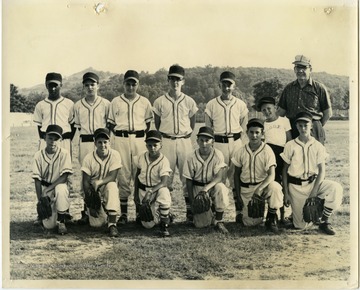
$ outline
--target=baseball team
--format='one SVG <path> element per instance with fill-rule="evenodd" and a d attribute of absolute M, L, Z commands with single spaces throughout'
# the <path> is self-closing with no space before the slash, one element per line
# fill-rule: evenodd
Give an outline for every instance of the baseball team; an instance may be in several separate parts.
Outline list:
<path fill-rule="evenodd" d="M 334 235 L 335 231 L 328 219 L 341 204 L 343 191 L 341 184 L 325 179 L 326 148 L 324 126 L 332 114 L 330 98 L 325 86 L 311 78 L 312 65 L 309 58 L 298 54 L 293 62 L 296 79 L 285 87 L 278 102 L 272 97 L 263 97 L 256 103 L 256 108 L 265 117 L 248 119 L 248 109 L 246 103 L 233 95 L 236 84 L 236 76 L 230 71 L 222 72 L 219 79 L 220 95 L 207 102 L 205 110 L 205 125 L 196 132 L 196 145 L 194 149 L 191 139 L 195 125 L 195 117 L 198 110 L 196 102 L 181 91 L 185 81 L 185 69 L 177 64 L 170 66 L 168 73 L 168 91 L 151 104 L 149 100 L 137 93 L 139 86 L 139 73 L 129 69 L 124 76 L 124 93 L 110 101 L 98 95 L 100 79 L 94 72 L 88 72 L 83 75 L 83 87 L 84 97 L 75 103 L 61 95 L 62 77 L 60 73 L 49 72 L 44 80 L 49 95 L 35 106 L 34 121 L 38 127 L 39 150 L 34 157 L 32 177 L 34 181 L 38 200 L 44 196 L 50 197 L 52 214 L 49 218 L 39 218 L 34 222 L 48 229 L 55 229 L 62 235 L 67 233 L 66 223 L 71 217 L 69 213 L 70 201 L 68 182 L 72 173 L 72 140 L 79 129 L 79 161 L 81 168 L 81 194 L 84 199 L 90 187 L 100 195 L 102 204 L 100 209 L 89 208 L 84 201 L 80 219 L 75 223 L 95 227 L 107 226 L 109 237 L 119 237 L 119 229 L 128 222 L 128 202 L 132 193 L 136 210 L 136 223 L 145 228 L 159 227 L 162 238 L 170 236 L 169 225 L 173 223 L 174 216 L 171 212 L 174 171 L 178 170 L 186 207 L 186 222 L 197 227 L 213 226 L 219 233 L 228 234 L 223 217 L 228 207 L 230 191 L 235 205 L 235 222 L 244 228 L 265 223 L 265 228 L 274 233 L 279 233 L 279 227 L 285 228 L 306 229 L 316 226 L 325 234 Z M 308 197 L 317 197 L 321 202 L 321 218 L 311 222 L 304 222 L 303 208 Z M 250 204 L 255 197 L 263 200 L 267 205 L 264 215 L 254 217 L 250 212 Z M 193 211 L 195 200 L 198 195 L 203 195 L 210 200 L 210 209 L 200 213 Z M 149 205 L 151 218 L 143 218 L 141 209 L 144 204 Z M 285 218 L 285 207 L 291 207 L 291 214 Z"/>

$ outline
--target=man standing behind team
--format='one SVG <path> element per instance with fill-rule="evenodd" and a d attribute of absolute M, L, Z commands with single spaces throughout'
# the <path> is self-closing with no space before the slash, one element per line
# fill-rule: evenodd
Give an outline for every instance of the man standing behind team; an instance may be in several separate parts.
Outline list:
<path fill-rule="evenodd" d="M 97 94 L 99 87 L 99 79 L 98 75 L 92 72 L 88 72 L 83 75 L 83 89 L 85 97 L 75 103 L 74 108 L 74 113 L 75 127 L 79 129 L 80 133 L 79 148 L 79 162 L 82 167 L 84 158 L 89 152 L 93 152 L 95 148 L 94 141 L 94 133 L 96 129 L 106 127 L 110 103 L 108 100 L 101 97 Z M 81 213 L 81 218 L 78 222 L 82 224 L 88 224 L 88 217 L 86 214 L 86 206 L 85 204 L 84 209 Z"/>
<path fill-rule="evenodd" d="M 232 187 L 236 211 L 236 221 L 241 223 L 241 209 L 238 204 L 234 189 L 234 184 L 233 180 L 234 172 L 234 166 L 231 161 L 234 152 L 242 146 L 241 135 L 246 129 L 248 118 L 248 112 L 247 105 L 241 100 L 237 98 L 232 94 L 235 89 L 235 76 L 232 72 L 224 71 L 220 76 L 220 81 L 219 86 L 222 92 L 221 96 L 214 98 L 207 103 L 205 111 L 205 125 L 213 128 L 215 136 L 214 137 L 215 142 L 214 147 L 223 153 L 225 162 L 228 166 L 227 176 L 229 180 L 230 187 Z"/>
<path fill-rule="evenodd" d="M 286 86 L 283 91 L 278 104 L 278 112 L 280 116 L 286 116 L 290 121 L 292 128 L 292 138 L 294 139 L 300 135 L 296 125 L 296 118 L 297 113 L 305 111 L 313 115 L 311 135 L 317 140 L 324 145 L 326 137 L 323 127 L 332 115 L 332 111 L 330 97 L 325 86 L 311 78 L 312 67 L 311 64 L 310 59 L 303 55 L 296 55 L 294 63 L 294 69 L 297 79 Z"/>
<path fill-rule="evenodd" d="M 108 121 L 108 128 L 115 134 L 114 147 L 120 154 L 123 166 L 118 177 L 118 183 L 120 195 L 120 203 L 121 215 L 117 224 L 126 224 L 128 221 L 128 198 L 131 193 L 130 185 L 132 180 L 134 180 L 136 172 L 136 166 L 134 162 L 138 155 L 146 150 L 146 146 L 144 140 L 145 133 L 149 130 L 151 121 L 153 120 L 152 108 L 149 100 L 144 97 L 136 93 L 139 86 L 139 76 L 137 72 L 133 70 L 128 70 L 124 76 L 124 94 L 113 99 L 110 106 Z"/>
<path fill-rule="evenodd" d="M 46 74 L 45 84 L 48 91 L 48 97 L 37 103 L 35 107 L 33 121 L 37 124 L 40 141 L 39 142 L 39 149 L 43 149 L 46 145 L 45 138 L 46 134 L 45 131 L 49 125 L 59 125 L 63 130 L 62 141 L 60 142 L 60 146 L 68 151 L 71 157 L 72 153 L 71 146 L 71 141 L 73 138 L 76 130 L 74 126 L 73 107 L 74 103 L 69 99 L 61 96 L 62 78 L 61 74 L 53 72 Z"/>
<path fill-rule="evenodd" d="M 184 68 L 176 64 L 170 67 L 168 75 L 169 91 L 165 94 L 156 99 L 153 105 L 155 124 L 156 129 L 161 132 L 163 139 L 163 144 L 162 153 L 166 156 L 170 163 L 172 174 L 169 179 L 169 187 L 172 191 L 172 185 L 175 169 L 177 167 L 181 178 L 186 205 L 186 215 L 188 221 L 192 221 L 192 216 L 191 209 L 186 188 L 186 180 L 182 175 L 184 165 L 189 154 L 193 151 L 190 137 L 195 125 L 195 115 L 198 109 L 194 100 L 182 92 L 181 89 L 185 82 L 184 78 L 185 74 Z"/>

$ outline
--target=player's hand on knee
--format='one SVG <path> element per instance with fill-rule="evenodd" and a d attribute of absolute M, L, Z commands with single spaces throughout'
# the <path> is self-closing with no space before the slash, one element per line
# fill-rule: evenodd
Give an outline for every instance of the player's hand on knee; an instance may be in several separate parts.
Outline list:
<path fill-rule="evenodd" d="M 291 200 L 289 194 L 285 194 L 284 197 L 284 204 L 287 208 L 288 207 L 291 205 Z"/>

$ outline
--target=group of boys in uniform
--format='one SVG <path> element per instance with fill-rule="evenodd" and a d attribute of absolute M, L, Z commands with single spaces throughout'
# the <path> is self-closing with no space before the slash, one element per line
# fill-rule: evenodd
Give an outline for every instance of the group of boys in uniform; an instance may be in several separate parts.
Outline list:
<path fill-rule="evenodd" d="M 235 75 L 227 70 L 220 75 L 221 96 L 207 102 L 205 113 L 205 124 L 197 133 L 197 147 L 194 151 L 190 137 L 195 127 L 195 115 L 198 109 L 194 100 L 182 92 L 182 87 L 185 82 L 185 69 L 178 65 L 172 65 L 169 70 L 168 77 L 169 89 L 167 93 L 157 98 L 152 106 L 148 99 L 138 94 L 139 74 L 132 69 L 124 74 L 124 93 L 110 101 L 98 96 L 99 77 L 91 71 L 83 75 L 84 97 L 75 103 L 61 96 L 62 76 L 57 73 L 49 73 L 46 77 L 46 86 L 50 95 L 35 107 L 34 120 L 37 124 L 41 144 L 34 158 L 33 176 L 38 199 L 45 194 L 52 199 L 53 217 L 40 221 L 45 228 L 50 229 L 57 227 L 59 235 L 67 232 L 65 222 L 70 206 L 69 191 L 66 184 L 71 173 L 71 142 L 77 127 L 80 131 L 79 150 L 79 160 L 82 172 L 81 187 L 82 194 L 86 193 L 91 185 L 100 195 L 102 200 L 102 209 L 95 211 L 85 205 L 78 223 L 98 227 L 107 225 L 110 237 L 118 237 L 118 226 L 128 223 L 128 202 L 133 181 L 136 212 L 136 221 L 147 229 L 159 224 L 162 237 L 170 236 L 168 229 L 171 219 L 171 199 L 174 171 L 178 169 L 186 206 L 186 220 L 196 224 L 197 217 L 192 214 L 192 206 L 197 194 L 207 194 L 211 200 L 211 208 L 206 225 L 212 224 L 221 233 L 228 233 L 223 220 L 224 213 L 229 203 L 229 186 L 233 193 L 237 222 L 247 227 L 263 223 L 263 218 L 252 218 L 248 216 L 247 205 L 254 195 L 266 199 L 268 206 L 265 222 L 266 229 L 278 233 L 278 219 L 277 212 L 280 208 L 280 221 L 285 223 L 284 205 L 292 207 L 291 226 L 302 229 L 311 226 L 303 221 L 302 208 L 307 197 L 318 196 L 324 203 L 323 215 L 319 221 L 319 229 L 332 236 L 335 232 L 328 220 L 333 211 L 340 206 L 342 198 L 342 187 L 336 182 L 325 180 L 325 162 L 327 154 L 324 146 L 311 135 L 314 121 L 312 114 L 304 110 L 295 115 L 290 123 L 288 119 L 277 115 L 274 98 L 264 97 L 257 103 L 257 107 L 264 115 L 266 121 L 256 118 L 248 120 L 248 111 L 246 103 L 232 95 L 235 88 Z M 141 204 L 152 203 L 153 221 L 141 221 L 138 214 Z M 304 63 L 303 56 L 297 56 L 294 63 L 296 72 Z M 297 129 L 298 137 L 291 136 L 292 126 Z M 151 122 L 155 125 L 155 130 L 150 130 Z M 115 136 L 110 147 L 111 135 Z"/>

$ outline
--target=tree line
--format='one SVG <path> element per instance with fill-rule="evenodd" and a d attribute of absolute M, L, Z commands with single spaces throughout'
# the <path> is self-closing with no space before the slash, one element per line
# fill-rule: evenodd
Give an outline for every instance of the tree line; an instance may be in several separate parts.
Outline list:
<path fill-rule="evenodd" d="M 182 91 L 192 97 L 198 105 L 199 109 L 199 117 L 203 114 L 206 103 L 211 99 L 221 94 L 218 84 L 221 72 L 225 70 L 231 70 L 236 76 L 236 87 L 234 95 L 246 102 L 250 111 L 254 111 L 254 106 L 257 100 L 264 96 L 270 96 L 278 99 L 285 85 L 294 80 L 295 76 L 292 70 L 268 68 L 247 68 L 215 67 L 209 65 L 202 67 L 186 68 L 185 83 Z M 76 102 L 78 100 L 83 97 L 82 84 L 82 75 L 87 71 L 92 71 L 96 73 L 100 76 L 100 84 L 98 94 L 103 97 L 111 101 L 115 97 L 123 93 L 123 74 L 111 74 L 89 69 L 75 74 L 65 79 L 62 91 L 62 95 Z M 348 110 L 349 106 L 349 78 L 345 76 L 341 76 L 333 75 L 323 72 L 312 74 L 313 78 L 325 84 L 330 94 L 332 105 L 334 110 Z M 153 103 L 155 99 L 163 94 L 168 90 L 167 77 L 167 70 L 163 68 L 152 74 L 143 71 L 139 73 L 140 77 L 140 84 L 138 93 L 146 97 Z M 20 94 L 17 86 L 10 84 L 10 112 L 33 112 L 36 104 L 47 96 L 47 92 L 45 86 L 31 90 L 26 94 Z M 103 75 L 106 79 L 102 78 Z"/>

